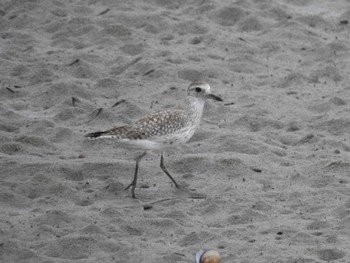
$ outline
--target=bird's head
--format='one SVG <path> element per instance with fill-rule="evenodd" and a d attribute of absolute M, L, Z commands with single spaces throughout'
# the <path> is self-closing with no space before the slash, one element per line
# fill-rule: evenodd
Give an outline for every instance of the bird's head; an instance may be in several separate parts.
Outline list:
<path fill-rule="evenodd" d="M 220 97 L 214 94 L 210 91 L 210 87 L 208 83 L 205 81 L 200 80 L 196 80 L 192 82 L 191 83 L 188 88 L 187 94 L 190 96 L 201 99 L 205 100 L 206 99 L 212 99 L 218 101 L 223 101 Z"/>

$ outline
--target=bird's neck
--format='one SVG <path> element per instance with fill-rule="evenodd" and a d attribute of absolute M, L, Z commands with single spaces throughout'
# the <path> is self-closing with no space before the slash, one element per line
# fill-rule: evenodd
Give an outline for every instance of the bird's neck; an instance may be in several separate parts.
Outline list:
<path fill-rule="evenodd" d="M 195 119 L 199 121 L 202 115 L 205 101 L 194 97 L 188 96 L 186 99 L 185 104 L 186 102 L 186 108 L 190 115 L 192 115 Z"/>

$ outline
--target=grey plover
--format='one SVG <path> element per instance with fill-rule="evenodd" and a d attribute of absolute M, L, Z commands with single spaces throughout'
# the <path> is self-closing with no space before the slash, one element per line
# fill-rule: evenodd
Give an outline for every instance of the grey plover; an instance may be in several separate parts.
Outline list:
<path fill-rule="evenodd" d="M 133 181 L 124 189 L 126 190 L 132 187 L 132 197 L 135 198 L 135 190 L 137 179 L 139 164 L 142 158 L 146 155 L 148 150 L 160 152 L 161 156 L 160 161 L 160 166 L 163 171 L 171 180 L 178 189 L 180 187 L 165 167 L 163 154 L 165 150 L 187 142 L 192 137 L 198 126 L 202 115 L 204 104 L 206 99 L 212 99 L 218 101 L 222 101 L 222 99 L 210 92 L 210 87 L 207 82 L 200 80 L 196 80 L 191 83 L 188 88 L 184 107 L 164 110 L 149 114 L 132 124 L 126 126 L 116 127 L 109 130 L 90 133 L 85 136 L 91 139 L 102 138 L 110 138 L 118 140 L 118 141 L 143 150 L 143 152 L 135 158 L 136 164 Z"/>

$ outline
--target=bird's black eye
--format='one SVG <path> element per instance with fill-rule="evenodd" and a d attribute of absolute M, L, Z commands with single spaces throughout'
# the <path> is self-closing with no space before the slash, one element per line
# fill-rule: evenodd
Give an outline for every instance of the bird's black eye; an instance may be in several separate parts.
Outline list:
<path fill-rule="evenodd" d="M 201 92 L 203 90 L 199 87 L 196 87 L 195 90 L 197 92 Z"/>

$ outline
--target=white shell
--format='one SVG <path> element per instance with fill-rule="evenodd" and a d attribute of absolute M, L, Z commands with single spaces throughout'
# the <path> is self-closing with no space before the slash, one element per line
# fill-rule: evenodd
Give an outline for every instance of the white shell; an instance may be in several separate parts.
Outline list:
<path fill-rule="evenodd" d="M 218 252 L 214 250 L 206 250 L 202 249 L 196 253 L 196 263 L 219 263 L 220 261 L 220 256 Z"/>

